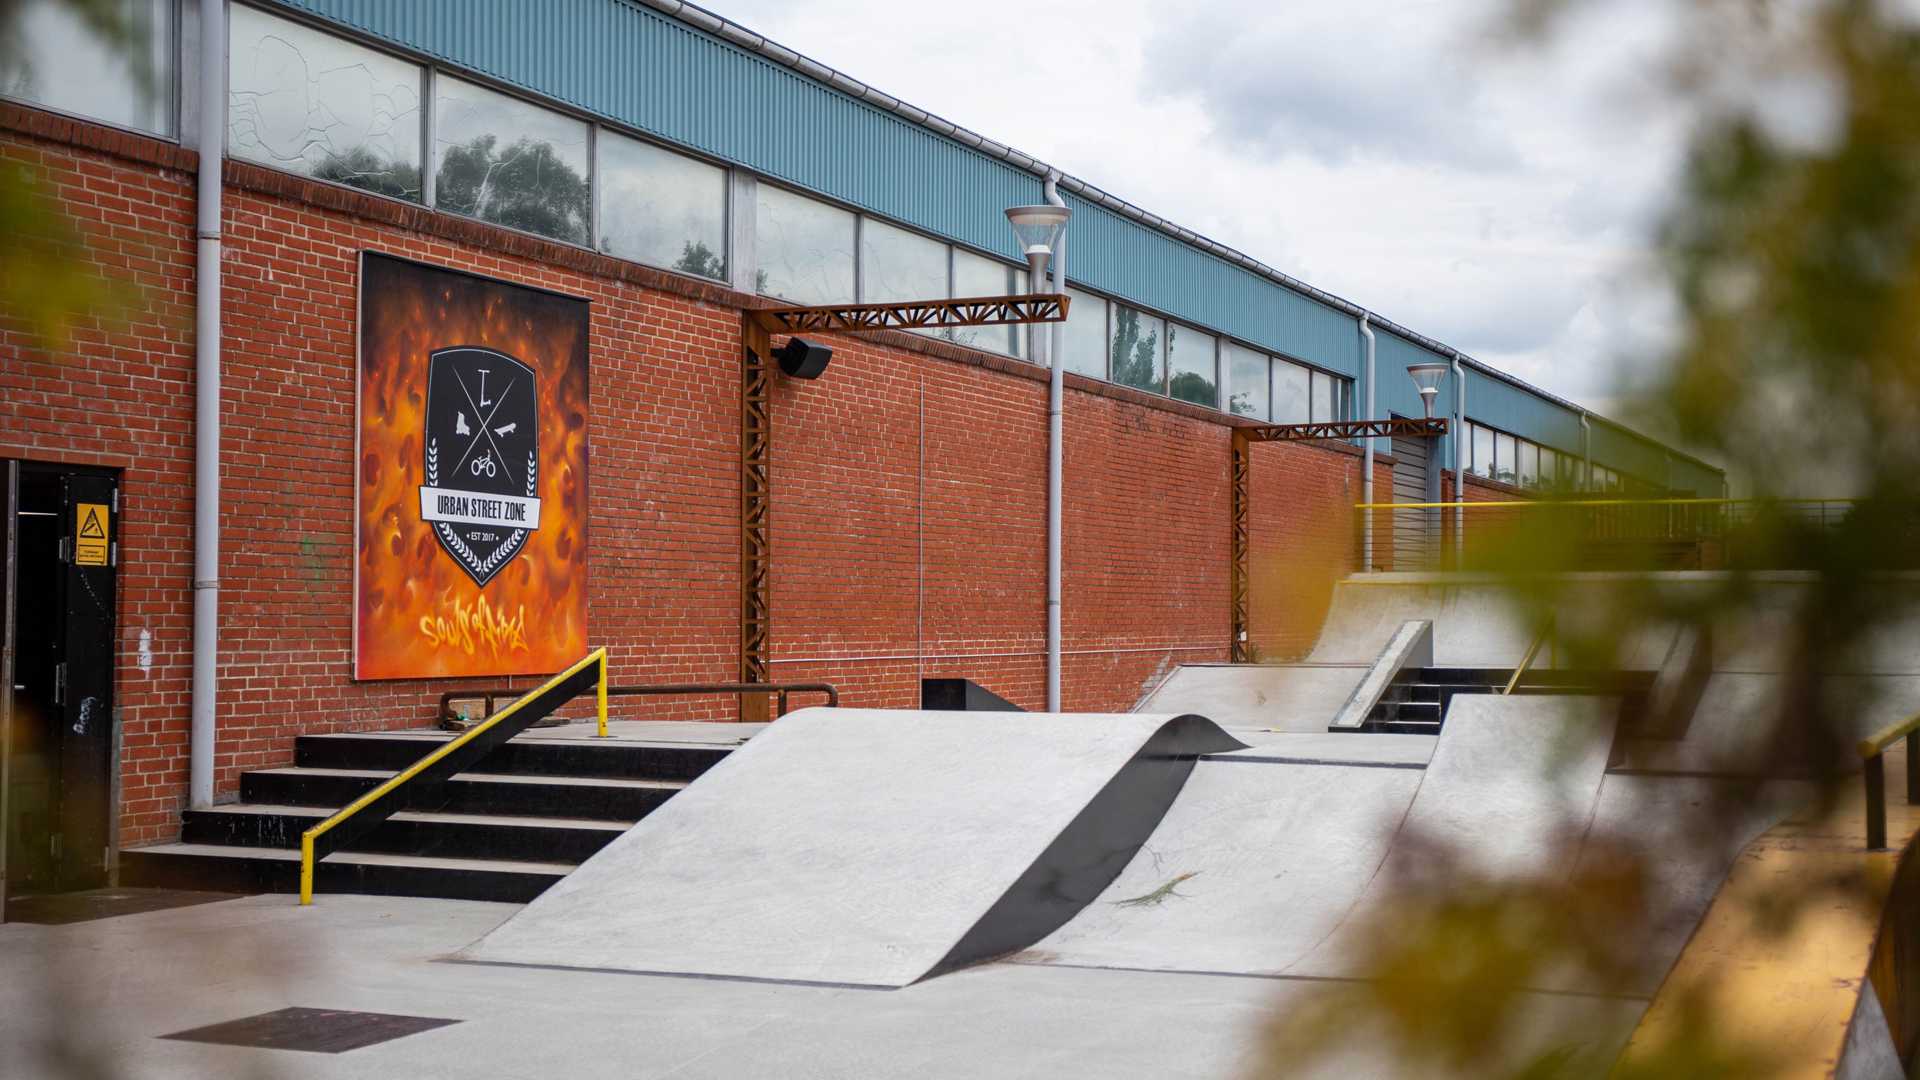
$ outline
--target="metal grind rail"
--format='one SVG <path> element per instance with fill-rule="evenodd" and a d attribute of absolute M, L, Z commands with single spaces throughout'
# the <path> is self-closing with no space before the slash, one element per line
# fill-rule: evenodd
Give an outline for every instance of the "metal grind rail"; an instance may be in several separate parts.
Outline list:
<path fill-rule="evenodd" d="M 772 695 L 776 700 L 775 718 L 789 711 L 789 694 L 819 694 L 824 696 L 828 707 L 838 706 L 837 687 L 823 682 L 728 683 L 664 684 L 608 687 L 603 691 L 606 697 L 653 696 L 688 696 L 723 694 L 741 697 L 752 694 Z M 525 692 L 501 688 L 446 692 L 440 696 L 439 723 L 444 727 L 457 717 L 452 708 L 455 702 L 468 701 L 484 702 L 487 717 L 492 716 L 495 702 Z M 607 711 L 603 703 L 599 712 L 597 737 L 607 737 Z"/>
<path fill-rule="evenodd" d="M 1859 742 L 1857 748 L 1864 760 L 1867 843 L 1868 850 L 1886 850 L 1887 838 L 1884 754 L 1896 741 L 1904 740 L 1907 758 L 1906 797 L 1909 805 L 1920 804 L 1920 714 L 1882 729 Z"/>
<path fill-rule="evenodd" d="M 1552 633 L 1553 623 L 1549 617 L 1534 637 L 1518 665 L 1501 692 L 1501 696 L 1509 696 L 1513 694 L 1524 676 L 1536 660 L 1541 650 L 1547 643 Z"/>
<path fill-rule="evenodd" d="M 311 905 L 316 864 L 392 816 L 402 805 L 401 790 L 410 783 L 429 785 L 439 783 L 473 765 L 506 741 L 564 705 L 589 688 L 595 688 L 600 728 L 605 733 L 608 691 L 606 650 L 602 647 L 465 732 L 443 744 L 302 834 L 299 905 Z"/>

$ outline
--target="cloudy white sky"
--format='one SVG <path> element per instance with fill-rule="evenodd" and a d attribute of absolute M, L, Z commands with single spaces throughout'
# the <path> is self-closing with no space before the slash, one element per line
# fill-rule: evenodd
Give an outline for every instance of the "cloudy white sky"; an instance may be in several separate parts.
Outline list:
<path fill-rule="evenodd" d="M 1011 145 L 1129 200 L 1562 395 L 1605 409 L 1619 384 L 1622 363 L 1647 354 L 1671 323 L 1645 264 L 1645 240 L 1681 151 L 1683 125 L 1661 102 L 1654 73 L 1665 24 L 1646 0 L 1609 0 L 1546 50 L 1500 46 L 1489 37 L 1498 0 L 1351 0 L 1341 3 L 1241 0 L 1063 0 L 1051 3 L 975 0 L 962 4 L 891 0 L 706 0 L 712 10 L 902 99 Z"/>

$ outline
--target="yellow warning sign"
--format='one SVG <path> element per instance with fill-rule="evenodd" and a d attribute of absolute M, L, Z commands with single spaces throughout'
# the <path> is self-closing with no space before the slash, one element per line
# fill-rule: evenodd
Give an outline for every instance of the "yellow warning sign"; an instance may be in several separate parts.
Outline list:
<path fill-rule="evenodd" d="M 81 503 L 76 505 L 77 525 L 75 547 L 75 566 L 105 566 L 109 564 L 109 542 L 110 510 L 107 504 Z"/>

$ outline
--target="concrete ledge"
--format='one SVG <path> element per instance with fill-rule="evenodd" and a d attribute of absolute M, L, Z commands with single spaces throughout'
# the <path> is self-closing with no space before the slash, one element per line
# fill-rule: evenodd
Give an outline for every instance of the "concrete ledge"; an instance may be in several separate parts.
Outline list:
<path fill-rule="evenodd" d="M 1621 1071 L 1659 1070 L 1686 1053 L 1710 1050 L 1699 1041 L 1710 1034 L 1720 1050 L 1736 1050 L 1767 1066 L 1771 1076 L 1824 1078 L 1849 1074 L 1846 1059 L 1862 1012 L 1911 993 L 1892 957 L 1911 948 L 1911 941 L 1890 940 L 1887 928 L 1901 925 L 1896 908 L 1912 905 L 1913 871 L 1902 870 L 1920 827 L 1920 806 L 1907 804 L 1897 792 L 1907 762 L 1900 747 L 1887 754 L 1890 794 L 1887 809 L 1890 851 L 1865 850 L 1863 795 L 1856 781 L 1834 807 L 1787 819 L 1747 845 L 1636 1029 L 1620 1060 Z M 1784 930 L 1772 923 L 1781 895 L 1795 891 L 1810 900 Z M 1865 1006 L 1865 995 L 1877 992 L 1881 1000 Z M 1881 1023 L 1901 1012 L 1887 1007 Z M 1712 1026 L 1699 1028 L 1702 1009 Z M 1902 897 L 1896 881 L 1909 886 Z"/>
<path fill-rule="evenodd" d="M 1359 730 L 1374 708 L 1382 699 L 1394 680 L 1404 669 L 1433 667 L 1433 623 L 1429 620 L 1409 620 L 1402 625 L 1380 654 L 1330 725 L 1330 730 Z"/>

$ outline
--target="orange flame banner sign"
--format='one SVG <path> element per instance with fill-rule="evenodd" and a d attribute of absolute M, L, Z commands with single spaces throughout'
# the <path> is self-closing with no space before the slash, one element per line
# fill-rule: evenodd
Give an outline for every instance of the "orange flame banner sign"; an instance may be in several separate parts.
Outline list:
<path fill-rule="evenodd" d="M 362 255 L 356 522 L 355 677 L 361 679 L 456 677 L 546 673 L 565 667 L 586 652 L 587 429 L 589 305 L 583 300 L 367 252 Z"/>

